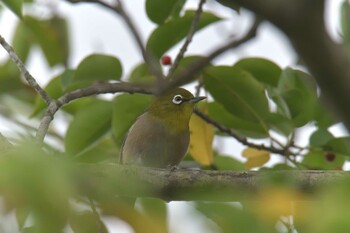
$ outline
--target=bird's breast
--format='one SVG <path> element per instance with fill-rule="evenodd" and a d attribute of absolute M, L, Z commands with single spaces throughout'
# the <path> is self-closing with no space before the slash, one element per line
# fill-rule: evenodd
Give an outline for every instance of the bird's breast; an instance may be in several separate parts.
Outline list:
<path fill-rule="evenodd" d="M 134 163 L 154 167 L 165 167 L 178 165 L 185 155 L 187 151 L 189 143 L 190 134 L 188 129 L 182 130 L 170 130 L 162 120 L 145 113 L 139 117 L 130 130 L 124 144 L 122 151 L 122 157 L 123 163 Z"/>

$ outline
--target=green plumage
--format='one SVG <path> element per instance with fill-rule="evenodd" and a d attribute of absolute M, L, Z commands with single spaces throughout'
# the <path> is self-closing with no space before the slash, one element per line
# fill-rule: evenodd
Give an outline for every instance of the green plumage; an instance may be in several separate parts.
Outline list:
<path fill-rule="evenodd" d="M 173 90 L 155 98 L 155 99 L 146 112 L 139 117 L 130 129 L 122 147 L 120 158 L 122 163 L 127 164 L 135 164 L 153 167 L 165 167 L 178 165 L 185 155 L 187 151 L 190 139 L 189 122 L 194 106 L 198 102 L 206 97 L 195 97 L 185 89 L 177 88 Z"/>

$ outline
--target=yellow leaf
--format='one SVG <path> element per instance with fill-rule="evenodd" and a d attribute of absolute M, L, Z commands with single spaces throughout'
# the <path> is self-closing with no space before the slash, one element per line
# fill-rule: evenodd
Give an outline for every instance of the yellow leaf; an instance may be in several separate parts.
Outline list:
<path fill-rule="evenodd" d="M 214 136 L 214 127 L 203 120 L 199 117 L 197 115 L 193 114 L 189 123 L 191 135 L 190 138 L 190 143 L 189 152 L 194 159 L 202 165 L 209 165 L 213 163 L 212 143 Z M 198 109 L 204 113 L 208 113 L 208 106 L 206 102 L 203 102 L 197 105 Z"/>
<path fill-rule="evenodd" d="M 270 154 L 268 151 L 255 149 L 253 148 L 245 148 L 247 149 L 243 150 L 242 155 L 243 157 L 247 158 L 247 161 L 245 162 L 245 166 L 248 170 L 249 169 L 256 167 L 260 167 L 270 160 Z"/>
<path fill-rule="evenodd" d="M 304 201 L 305 198 L 302 193 L 295 189 L 287 187 L 268 187 L 270 188 L 260 190 L 260 191 L 257 197 L 256 202 L 252 203 L 251 207 L 253 211 L 257 213 L 260 217 L 266 221 L 274 221 L 280 216 L 287 216 L 291 215 L 295 213 L 294 208 L 294 202 L 299 202 Z"/>

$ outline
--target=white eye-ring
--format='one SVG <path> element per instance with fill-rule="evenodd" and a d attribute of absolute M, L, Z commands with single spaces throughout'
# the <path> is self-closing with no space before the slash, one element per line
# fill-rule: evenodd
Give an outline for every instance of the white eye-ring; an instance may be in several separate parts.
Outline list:
<path fill-rule="evenodd" d="M 175 95 L 172 100 L 173 103 L 178 105 L 182 103 L 183 101 L 183 97 L 180 95 Z"/>

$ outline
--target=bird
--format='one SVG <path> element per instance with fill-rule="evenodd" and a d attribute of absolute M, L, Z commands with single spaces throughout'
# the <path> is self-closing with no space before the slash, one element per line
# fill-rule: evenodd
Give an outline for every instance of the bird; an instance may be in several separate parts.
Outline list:
<path fill-rule="evenodd" d="M 159 168 L 176 167 L 186 155 L 189 145 L 190 137 L 189 122 L 195 106 L 198 102 L 206 98 L 202 96 L 195 97 L 188 90 L 181 88 L 175 88 L 165 93 L 155 97 L 153 101 L 143 114 L 139 116 L 129 130 L 124 140 L 121 150 L 119 162 L 122 164 L 130 164 Z"/>

